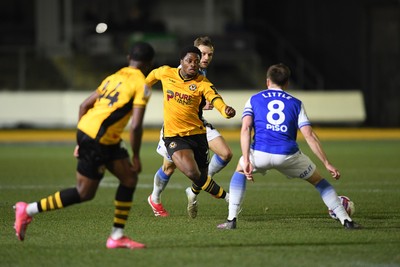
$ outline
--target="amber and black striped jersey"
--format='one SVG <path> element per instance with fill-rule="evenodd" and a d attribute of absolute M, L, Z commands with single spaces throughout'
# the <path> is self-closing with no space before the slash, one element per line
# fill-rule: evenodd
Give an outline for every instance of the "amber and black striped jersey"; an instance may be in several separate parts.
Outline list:
<path fill-rule="evenodd" d="M 212 103 L 217 110 L 226 118 L 225 109 L 226 105 L 211 82 L 203 75 L 199 75 L 192 79 L 186 81 L 179 73 L 179 68 L 173 68 L 169 66 L 162 66 L 150 72 L 145 81 L 152 87 L 158 81 L 162 81 L 164 118 L 163 137 L 186 136 L 206 133 L 206 128 L 202 119 L 202 109 L 205 103 L 205 99 Z"/>
<path fill-rule="evenodd" d="M 82 131 L 92 138 L 98 140 L 102 145 L 115 144 L 119 142 L 121 138 L 121 134 L 128 123 L 132 113 L 133 107 L 146 107 L 151 95 L 151 88 L 145 84 L 145 77 L 140 70 L 128 67 L 124 67 L 115 73 L 105 78 L 97 89 L 99 96 L 94 105 L 86 114 L 84 114 L 78 123 L 78 129 Z"/>

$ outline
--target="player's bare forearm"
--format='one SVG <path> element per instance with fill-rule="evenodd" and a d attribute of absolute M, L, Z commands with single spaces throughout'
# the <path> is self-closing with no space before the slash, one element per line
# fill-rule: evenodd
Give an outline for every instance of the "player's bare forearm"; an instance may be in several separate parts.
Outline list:
<path fill-rule="evenodd" d="M 134 171 L 135 171 L 139 173 L 141 172 L 140 151 L 142 141 L 143 129 L 142 127 L 138 127 L 136 128 L 132 128 L 130 132 L 130 141 L 132 153 L 132 163 L 134 167 Z"/>
<path fill-rule="evenodd" d="M 328 164 L 329 162 L 325 153 L 320 143 L 316 137 L 312 135 L 305 138 L 307 143 L 312 151 L 324 165 Z"/>
<path fill-rule="evenodd" d="M 312 129 L 311 126 L 305 126 L 300 129 L 307 143 L 311 149 L 312 151 L 319 159 L 324 165 L 327 170 L 332 176 L 336 180 L 340 178 L 341 175 L 339 171 L 330 163 L 324 150 L 323 149 L 321 144 L 316 134 Z"/>
<path fill-rule="evenodd" d="M 206 101 L 206 103 L 204 107 L 203 106 L 203 110 L 211 110 L 215 107 L 208 101 Z"/>
<path fill-rule="evenodd" d="M 243 159 L 243 171 L 246 176 L 247 180 L 253 181 L 254 183 L 253 174 L 252 176 L 253 166 L 251 165 L 250 158 L 250 149 L 251 141 L 252 125 L 253 125 L 252 121 L 252 117 L 248 116 L 244 116 L 242 120 L 242 125 L 241 129 L 240 142 Z"/>
<path fill-rule="evenodd" d="M 131 147 L 133 155 L 133 163 L 138 162 L 140 163 L 140 149 L 141 147 L 143 131 L 143 120 L 145 112 L 145 107 L 138 106 L 140 107 L 134 107 L 131 121 L 130 134 L 130 139 Z M 139 165 L 139 167 L 136 171 L 140 172 L 141 168 L 140 164 Z"/>
<path fill-rule="evenodd" d="M 94 104 L 99 96 L 100 95 L 96 92 L 98 91 L 94 91 L 93 93 L 80 104 L 79 109 L 78 120 L 80 120 L 83 115 L 87 113 L 88 110 L 94 106 Z"/>

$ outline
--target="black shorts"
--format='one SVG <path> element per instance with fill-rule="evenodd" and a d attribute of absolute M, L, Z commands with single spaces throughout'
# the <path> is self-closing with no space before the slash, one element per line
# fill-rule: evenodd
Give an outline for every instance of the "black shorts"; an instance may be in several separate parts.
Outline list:
<path fill-rule="evenodd" d="M 168 154 L 172 157 L 173 153 L 176 151 L 184 149 L 189 149 L 193 150 L 194 154 L 195 160 L 199 168 L 204 168 L 208 167 L 209 161 L 209 155 L 208 151 L 209 149 L 206 134 L 199 134 L 197 135 L 188 136 L 180 137 L 181 136 L 169 137 L 163 138 Z"/>
<path fill-rule="evenodd" d="M 128 152 L 125 148 L 121 146 L 121 140 L 118 144 L 112 145 L 104 145 L 99 143 L 78 129 L 77 136 L 77 142 L 79 146 L 79 154 L 77 167 L 77 171 L 88 178 L 97 180 L 101 180 L 104 176 L 105 171 L 108 164 L 115 160 L 129 158 Z"/>

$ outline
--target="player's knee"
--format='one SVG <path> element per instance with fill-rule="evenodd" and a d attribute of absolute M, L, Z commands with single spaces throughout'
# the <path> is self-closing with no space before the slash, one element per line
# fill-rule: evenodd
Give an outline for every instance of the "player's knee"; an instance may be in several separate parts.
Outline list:
<path fill-rule="evenodd" d="M 314 171 L 312 175 L 307 179 L 305 180 L 307 181 L 313 185 L 315 186 L 317 184 L 323 179 L 321 175 L 320 175 L 318 171 Z"/>
<path fill-rule="evenodd" d="M 226 155 L 225 157 L 227 158 L 223 159 L 227 162 L 230 162 L 233 156 L 233 154 L 231 150 L 229 150 Z"/>
<path fill-rule="evenodd" d="M 218 155 L 222 160 L 226 162 L 230 162 L 231 158 L 232 160 L 233 155 L 232 151 L 229 149 L 224 151 Z"/>
<path fill-rule="evenodd" d="M 198 178 L 196 179 L 198 180 L 193 180 L 193 182 L 199 189 L 203 187 L 206 183 L 208 178 L 207 179 L 207 174 L 200 173 Z"/>
<path fill-rule="evenodd" d="M 82 202 L 91 200 L 95 197 L 99 183 L 99 181 L 91 180 L 81 175 L 79 175 L 78 182 L 76 186 L 76 191 L 78 192 L 80 201 Z"/>
<path fill-rule="evenodd" d="M 134 175 L 128 179 L 124 179 L 120 180 L 120 183 L 124 186 L 128 188 L 133 188 L 137 186 L 138 180 L 138 176 L 136 175 Z"/>
<path fill-rule="evenodd" d="M 176 168 L 176 166 L 174 165 L 163 165 L 162 168 L 163 172 L 168 176 L 172 176 L 172 175 L 174 172 Z"/>
<path fill-rule="evenodd" d="M 174 174 L 175 168 L 166 168 L 168 169 L 164 169 L 163 172 L 168 176 L 172 176 L 173 172 Z"/>
<path fill-rule="evenodd" d="M 195 184 L 200 186 L 199 183 L 201 184 L 201 175 L 200 171 L 193 169 L 194 170 L 189 170 L 185 171 L 185 175 L 195 183 Z M 203 183 L 204 185 L 204 182 Z"/>
<path fill-rule="evenodd" d="M 89 191 L 85 191 L 81 192 L 77 191 L 79 192 L 81 202 L 89 201 L 93 199 L 94 199 L 94 198 L 96 194 L 96 192 Z"/>

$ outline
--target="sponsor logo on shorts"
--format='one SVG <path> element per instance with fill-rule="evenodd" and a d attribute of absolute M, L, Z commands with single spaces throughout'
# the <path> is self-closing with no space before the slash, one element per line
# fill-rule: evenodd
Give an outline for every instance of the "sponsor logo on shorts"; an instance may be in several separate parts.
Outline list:
<path fill-rule="evenodd" d="M 311 172 L 312 174 L 313 169 L 312 165 L 309 165 L 307 169 L 308 170 L 302 171 L 304 172 L 300 174 L 299 177 L 299 178 L 303 178 L 307 177 Z"/>

